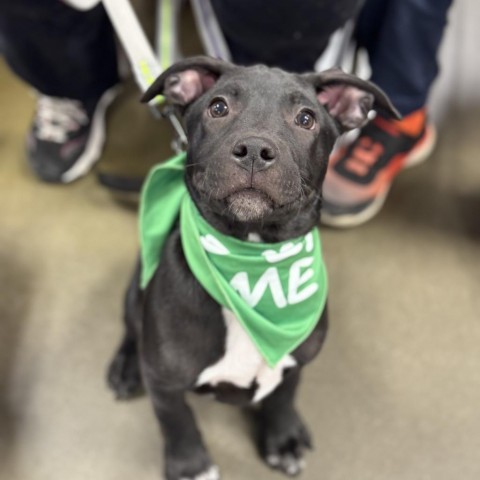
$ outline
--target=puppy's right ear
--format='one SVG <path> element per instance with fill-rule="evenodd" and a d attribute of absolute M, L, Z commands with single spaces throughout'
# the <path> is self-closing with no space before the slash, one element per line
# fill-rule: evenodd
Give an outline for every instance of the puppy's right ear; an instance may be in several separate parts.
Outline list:
<path fill-rule="evenodd" d="M 220 76 L 235 68 L 233 64 L 207 56 L 196 56 L 177 62 L 162 73 L 147 90 L 140 100 L 145 103 L 160 94 L 164 95 L 171 103 L 182 106 L 186 106 L 193 102 L 214 85 Z"/>
<path fill-rule="evenodd" d="M 317 93 L 317 99 L 327 110 L 330 115 L 336 120 L 343 131 L 361 127 L 368 122 L 368 113 L 370 109 L 380 110 L 387 115 L 397 119 L 401 118 L 399 113 L 392 104 L 386 94 L 377 86 L 371 82 L 360 79 L 354 75 L 348 74 L 337 68 L 333 68 L 322 72 L 310 74 L 303 74 L 302 77 L 312 84 Z"/>

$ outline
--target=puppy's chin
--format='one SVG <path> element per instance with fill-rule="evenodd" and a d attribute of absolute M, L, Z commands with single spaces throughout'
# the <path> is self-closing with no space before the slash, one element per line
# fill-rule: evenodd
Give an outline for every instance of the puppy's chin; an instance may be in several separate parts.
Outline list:
<path fill-rule="evenodd" d="M 231 195 L 226 199 L 229 211 L 235 218 L 237 220 L 241 222 L 257 222 L 261 221 L 269 214 L 273 211 L 273 202 L 265 193 L 252 189 L 245 189 Z"/>

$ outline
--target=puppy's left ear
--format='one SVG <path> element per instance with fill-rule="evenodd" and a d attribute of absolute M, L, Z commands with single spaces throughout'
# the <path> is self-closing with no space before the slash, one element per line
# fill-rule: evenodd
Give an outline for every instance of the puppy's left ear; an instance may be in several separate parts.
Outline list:
<path fill-rule="evenodd" d="M 141 99 L 142 102 L 148 102 L 156 96 L 162 94 L 172 103 L 181 106 L 186 106 L 195 101 L 216 83 L 221 76 L 235 68 L 233 64 L 217 59 L 205 56 L 197 56 L 182 60 L 172 65 L 157 78 L 144 94 Z"/>
<path fill-rule="evenodd" d="M 366 124 L 368 120 L 368 112 L 373 109 L 398 119 L 401 117 L 384 92 L 374 84 L 347 73 L 337 68 L 333 68 L 319 73 L 301 75 L 301 76 L 313 85 L 317 93 L 317 99 L 327 110 L 330 115 L 340 124 L 341 128 L 345 131 L 360 127 Z"/>

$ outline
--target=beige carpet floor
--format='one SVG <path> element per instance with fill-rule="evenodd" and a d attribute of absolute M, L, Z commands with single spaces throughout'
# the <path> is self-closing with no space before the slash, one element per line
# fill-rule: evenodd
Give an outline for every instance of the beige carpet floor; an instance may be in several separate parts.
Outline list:
<path fill-rule="evenodd" d="M 309 454 L 304 480 L 478 480 L 480 476 L 480 170 L 478 133 L 479 111 L 452 115 L 441 128 L 438 148 L 426 164 L 404 172 L 396 181 L 383 212 L 367 225 L 351 231 L 322 230 L 331 284 L 331 328 L 323 353 L 306 371 L 297 403 L 315 438 L 315 451 Z M 31 174 L 24 159 L 24 138 L 34 105 L 30 92 L 9 74 L 3 63 L 0 69 L 0 480 L 150 480 L 161 478 L 161 439 L 147 398 L 125 403 L 116 403 L 104 383 L 105 368 L 120 336 L 122 297 L 137 249 L 135 212 L 119 205 L 97 182 L 94 174 L 70 186 L 41 185 Z M 226 480 L 279 479 L 258 460 L 251 439 L 251 426 L 242 411 L 193 396 L 191 400 L 212 454 Z M 108 142 L 130 137 L 135 118 L 123 121 L 117 117 Z M 122 155 L 109 147 L 108 155 Z"/>

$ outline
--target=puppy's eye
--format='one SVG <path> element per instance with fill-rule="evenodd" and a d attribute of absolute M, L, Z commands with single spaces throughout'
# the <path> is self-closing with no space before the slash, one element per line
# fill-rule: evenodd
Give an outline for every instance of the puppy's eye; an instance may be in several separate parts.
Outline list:
<path fill-rule="evenodd" d="M 315 119 L 312 113 L 309 112 L 304 110 L 299 113 L 295 119 L 295 123 L 302 128 L 307 129 L 312 129 L 315 125 Z"/>
<path fill-rule="evenodd" d="M 216 118 L 221 117 L 223 117 L 227 115 L 229 111 L 229 109 L 225 101 L 220 99 L 215 99 L 212 103 L 209 108 L 209 112 L 211 116 Z"/>

